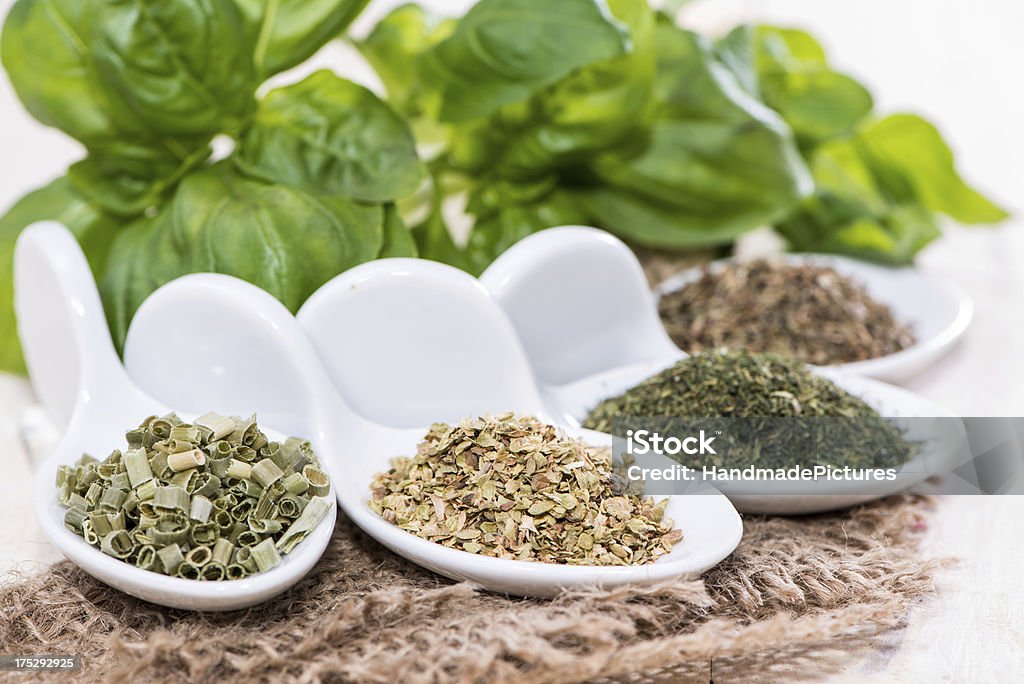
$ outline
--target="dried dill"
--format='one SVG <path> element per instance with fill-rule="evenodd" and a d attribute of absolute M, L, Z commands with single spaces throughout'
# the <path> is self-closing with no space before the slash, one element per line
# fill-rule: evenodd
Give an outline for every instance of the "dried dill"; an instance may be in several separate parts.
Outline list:
<path fill-rule="evenodd" d="M 701 455 L 694 463 L 728 467 L 763 466 L 775 468 L 817 464 L 853 468 L 886 468 L 904 463 L 916 453 L 917 446 L 905 440 L 900 430 L 864 401 L 843 390 L 830 381 L 811 372 L 801 363 L 778 355 L 743 352 L 706 352 L 693 355 L 617 396 L 601 401 L 582 422 L 584 427 L 606 432 L 621 431 L 657 418 L 677 419 L 668 424 L 674 432 L 687 433 L 699 428 L 721 430 L 716 455 Z"/>
<path fill-rule="evenodd" d="M 668 333 L 680 348 L 690 353 L 708 350 L 746 350 L 781 354 L 812 364 L 825 365 L 870 359 L 897 352 L 913 344 L 914 337 L 909 327 L 895 318 L 889 307 L 873 299 L 862 285 L 828 267 L 808 264 L 794 265 L 768 260 L 733 262 L 719 268 L 705 268 L 699 279 L 663 296 L 659 302 L 659 312 Z"/>
<path fill-rule="evenodd" d="M 472 553 L 510 559 L 577 565 L 636 565 L 648 563 L 669 552 L 682 534 L 664 514 L 664 504 L 623 492 L 613 476 L 610 451 L 592 448 L 561 435 L 556 428 L 531 418 L 506 415 L 461 420 L 458 425 L 434 424 L 414 456 L 395 459 L 391 470 L 374 477 L 370 509 L 401 528 L 433 542 Z"/>

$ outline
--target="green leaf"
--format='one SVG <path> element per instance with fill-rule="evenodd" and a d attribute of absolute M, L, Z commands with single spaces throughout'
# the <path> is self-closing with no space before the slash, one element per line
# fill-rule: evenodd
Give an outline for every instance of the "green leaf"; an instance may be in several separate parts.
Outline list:
<path fill-rule="evenodd" d="M 402 118 L 366 88 L 340 78 L 329 71 L 319 71 L 299 83 L 273 91 L 264 98 L 253 122 L 242 138 L 235 161 L 244 173 L 267 181 L 290 184 L 311 191 L 347 195 L 364 201 L 387 202 L 412 193 L 425 177 L 425 169 L 418 159 L 413 137 Z"/>
<path fill-rule="evenodd" d="M 369 62 L 384 84 L 389 100 L 398 110 L 412 118 L 416 118 L 428 113 L 436 117 L 438 105 L 427 105 L 426 100 L 437 99 L 431 83 L 424 79 L 419 65 L 421 56 L 450 35 L 457 22 L 453 19 L 441 17 L 416 4 L 407 4 L 397 8 L 377 23 L 372 31 L 364 40 L 356 42 L 356 46 Z"/>
<path fill-rule="evenodd" d="M 816 195 L 775 227 L 797 250 L 841 253 L 885 263 L 910 264 L 921 249 L 940 235 L 935 212 L 944 212 L 964 222 L 999 221 L 1007 214 L 965 184 L 955 172 L 952 155 L 933 126 L 914 115 L 896 115 L 865 126 L 852 137 L 828 142 L 818 147 L 812 157 L 812 167 L 817 186 Z"/>
<path fill-rule="evenodd" d="M 606 186 L 579 191 L 579 199 L 601 226 L 644 245 L 667 249 L 722 244 L 753 228 L 773 222 L 788 213 L 811 189 L 811 179 L 784 121 L 744 90 L 736 74 L 717 60 L 710 42 L 661 20 L 656 31 L 659 62 L 656 119 L 644 136 L 637 136 L 631 148 L 614 150 L 596 157 L 590 168 Z"/>
<path fill-rule="evenodd" d="M 208 144 L 200 144 L 182 159 L 160 148 L 130 143 L 122 143 L 105 147 L 101 150 L 91 152 L 87 158 L 72 165 L 68 172 L 68 178 L 77 190 L 92 203 L 113 214 L 131 218 L 160 203 L 164 197 L 186 173 L 206 161 L 211 152 Z"/>
<path fill-rule="evenodd" d="M 902 172 L 911 182 L 925 206 L 934 211 L 945 213 L 959 222 L 968 224 L 997 222 L 1007 218 L 1009 214 L 963 181 L 956 171 L 952 152 L 934 126 L 918 116 L 907 114 L 897 114 L 885 118 L 866 127 L 861 135 L 865 150 L 875 164 L 882 164 Z"/>
<path fill-rule="evenodd" d="M 305 61 L 331 40 L 339 36 L 367 5 L 369 0 L 235 0 L 255 37 L 254 60 L 258 74 L 263 78 L 288 69 Z"/>
<path fill-rule="evenodd" d="M 825 191 L 810 200 L 797 212 L 776 227 L 795 251 L 842 254 L 865 260 L 894 265 L 908 265 L 913 263 L 914 257 L 921 249 L 940 235 L 934 216 L 921 206 L 913 203 L 895 204 L 877 212 L 869 211 L 854 203 Z"/>
<path fill-rule="evenodd" d="M 615 17 L 628 27 L 632 49 L 625 54 L 585 65 L 553 84 L 536 92 L 528 102 L 506 105 L 490 117 L 462 127 L 452 139 L 452 157 L 456 166 L 468 172 L 483 170 L 516 179 L 528 179 L 555 169 L 582 163 L 597 152 L 613 147 L 645 123 L 651 106 L 655 69 L 653 45 L 654 15 L 645 0 L 615 0 L 609 4 Z"/>
<path fill-rule="evenodd" d="M 758 61 L 757 70 L 763 71 L 781 63 L 786 68 L 821 66 L 827 66 L 827 57 L 824 49 L 818 41 L 806 31 L 795 29 L 762 25 L 755 28 L 757 44 L 756 57 Z"/>
<path fill-rule="evenodd" d="M 25 227 L 37 221 L 54 220 L 61 222 L 75 234 L 95 274 L 103 272 L 110 246 L 120 226 L 120 221 L 102 212 L 82 198 L 65 178 L 60 178 L 49 185 L 26 195 L 0 219 L 0 282 L 0 370 L 19 373 L 24 372 L 24 363 L 16 330 L 13 306 L 13 253 L 17 237 Z"/>
<path fill-rule="evenodd" d="M 99 285 L 104 308 L 113 341 L 119 353 L 123 351 L 126 334 L 133 315 L 146 297 L 162 285 L 187 271 L 175 261 L 175 255 L 169 251 L 165 252 L 160 249 L 161 238 L 169 231 L 170 213 L 166 212 L 154 216 L 137 219 L 122 231 L 111 248 L 107 267 Z"/>
<path fill-rule="evenodd" d="M 394 204 L 387 204 L 385 208 L 383 227 L 383 246 L 379 255 L 380 258 L 406 257 L 418 257 L 418 251 L 411 231 L 407 228 Z"/>
<path fill-rule="evenodd" d="M 736 29 L 726 40 L 738 41 L 744 39 L 753 43 L 761 97 L 770 107 L 779 112 L 804 144 L 810 145 L 849 133 L 870 113 L 873 107 L 873 98 L 867 89 L 854 79 L 831 69 L 827 64 L 824 50 L 810 35 L 802 31 L 760 25 L 755 31 L 749 28 Z"/>
<path fill-rule="evenodd" d="M 675 250 L 701 248 L 729 244 L 757 223 L 741 215 L 735 216 L 729 220 L 711 217 L 706 224 L 677 207 L 623 190 L 611 188 L 596 188 L 576 191 L 574 195 L 579 205 L 587 214 L 588 220 L 584 222 L 598 225 L 635 244 L 660 249 Z"/>
<path fill-rule="evenodd" d="M 104 96 L 111 106 L 110 115 L 121 128 L 150 137 L 165 136 L 201 136 L 237 130 L 253 107 L 257 79 L 253 64 L 253 47 L 235 3 L 222 0 L 181 0 L 174 2 L 148 2 L 144 0 L 89 0 L 86 44 L 95 66 L 96 77 Z"/>
<path fill-rule="evenodd" d="M 108 115 L 109 105 L 97 86 L 93 77 L 87 40 L 82 34 L 92 4 L 87 0 L 18 0 L 7 15 L 0 40 L 0 56 L 12 85 L 29 112 L 42 123 L 55 127 L 83 142 L 109 140 L 115 136 L 117 130 Z"/>
<path fill-rule="evenodd" d="M 456 245 L 445 222 L 439 206 L 435 206 L 424 222 L 414 227 L 411 231 L 414 239 L 419 257 L 447 264 L 463 270 L 469 270 L 469 262 L 465 252 Z"/>
<path fill-rule="evenodd" d="M 197 272 L 215 272 L 235 276 L 264 288 L 294 313 L 314 291 L 331 278 L 354 265 L 377 258 L 384 246 L 383 230 L 384 210 L 380 205 L 364 205 L 343 197 L 312 194 L 289 185 L 272 185 L 237 177 L 226 163 L 189 175 L 179 186 L 173 200 L 157 216 L 143 219 L 124 231 L 112 250 L 109 267 L 101 287 L 116 343 L 122 345 L 130 320 L 144 298 L 159 286 L 179 276 Z"/>
<path fill-rule="evenodd" d="M 438 45 L 425 56 L 429 76 L 435 81 L 442 96 L 440 121 L 457 122 L 489 115 L 503 105 L 527 99 L 539 89 L 554 83 L 582 66 L 624 54 L 628 49 L 627 37 L 621 26 L 610 17 L 604 5 L 596 0 L 560 0 L 556 3 L 545 0 L 481 0 L 460 20 L 452 35 Z"/>
<path fill-rule="evenodd" d="M 479 219 L 470 236 L 466 251 L 467 270 L 475 275 L 482 273 L 499 255 L 521 239 L 541 230 L 557 226 L 586 224 L 585 215 L 574 198 L 564 191 L 555 190 L 533 200 L 526 199 L 534 193 L 530 190 L 521 195 L 521 201 L 515 201 L 510 197 L 498 203 L 495 211 Z M 507 188 L 497 192 L 508 195 L 517 191 Z"/>
<path fill-rule="evenodd" d="M 800 209 L 775 226 L 795 250 L 837 253 L 890 264 L 911 264 L 916 252 L 940 235 L 934 214 L 922 204 L 913 183 L 901 170 L 871 156 L 861 135 L 832 141 L 818 147 L 812 157 L 812 168 L 817 186 L 815 195 L 804 202 Z"/>

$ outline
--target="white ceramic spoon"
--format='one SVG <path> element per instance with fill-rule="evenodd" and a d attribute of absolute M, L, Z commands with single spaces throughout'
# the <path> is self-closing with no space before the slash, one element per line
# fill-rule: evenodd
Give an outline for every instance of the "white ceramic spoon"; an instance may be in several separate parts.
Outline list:
<path fill-rule="evenodd" d="M 833 255 L 811 254 L 788 254 L 777 257 L 786 263 L 795 265 L 810 264 L 829 267 L 863 285 L 873 298 L 889 306 L 897 319 L 909 324 L 917 341 L 904 350 L 868 360 L 830 365 L 833 369 L 892 382 L 904 381 L 930 368 L 953 348 L 966 331 L 973 315 L 973 304 L 965 291 L 953 281 L 921 272 L 917 269 L 888 267 Z M 654 290 L 657 299 L 700 278 L 703 268 L 687 269 L 667 279 Z M 711 263 L 711 270 L 722 269 L 734 260 L 727 259 Z"/>
<path fill-rule="evenodd" d="M 480 278 L 508 313 L 525 346 L 550 412 L 560 421 L 576 426 L 599 401 L 616 395 L 686 357 L 666 335 L 638 261 L 626 245 L 613 236 L 593 228 L 567 227 L 550 229 L 525 238 L 501 255 Z M 797 487 L 758 483 L 717 482 L 716 487 L 732 499 L 740 511 L 754 513 L 802 514 L 846 507 L 898 491 L 962 464 L 966 458 L 963 426 L 947 411 L 898 387 L 832 370 L 816 369 L 848 391 L 861 397 L 886 417 L 944 419 L 936 429 L 944 438 L 932 441 L 926 451 L 903 467 L 897 480 L 880 485 L 849 481 L 839 486 L 831 484 L 826 495 L 813 482 Z"/>
<path fill-rule="evenodd" d="M 435 279 L 436 264 L 402 261 L 364 265 L 346 274 L 329 289 L 367 296 L 364 318 L 356 315 L 362 305 L 341 303 L 336 314 L 345 324 L 338 335 L 357 335 L 382 344 L 357 347 L 360 356 L 344 358 L 335 367 L 359 366 L 363 390 L 379 392 L 381 396 L 368 398 L 362 406 L 385 413 L 390 406 L 402 428 L 383 426 L 360 416 L 336 392 L 302 328 L 275 299 L 258 288 L 227 276 L 195 275 L 176 280 L 154 293 L 137 312 L 127 341 L 126 364 L 134 379 L 156 396 L 186 401 L 192 389 L 226 407 L 246 404 L 288 426 L 290 413 L 298 428 L 308 418 L 309 429 L 331 446 L 322 453 L 337 488 L 339 503 L 351 519 L 382 544 L 418 564 L 450 578 L 468 580 L 488 590 L 523 596 L 552 597 L 565 587 L 652 582 L 664 578 L 701 573 L 727 556 L 737 545 L 743 528 L 733 506 L 720 494 L 672 497 L 667 511 L 683 532 L 684 541 L 670 554 L 651 565 L 632 567 L 579 567 L 516 561 L 479 556 L 425 541 L 383 520 L 367 507 L 370 484 L 375 474 L 388 469 L 391 457 L 413 454 L 427 427 L 409 428 L 412 418 L 422 417 L 433 400 L 441 413 L 477 415 L 504 403 L 494 388 L 487 388 L 479 408 L 466 393 L 478 380 L 438 384 L 433 370 L 408 367 L 409 377 L 392 373 L 399 349 L 386 336 L 397 332 L 391 312 L 407 315 L 451 312 L 449 296 L 462 301 L 463 325 L 480 328 L 494 315 L 480 311 L 480 287 L 451 289 L 454 279 Z M 180 320 L 201 307 L 235 336 L 235 341 L 203 339 L 164 321 Z M 407 348 L 423 352 L 417 362 L 458 369 L 466 358 L 465 350 L 431 346 L 426 337 L 405 337 Z M 507 404 L 524 411 L 538 406 L 535 391 L 516 378 L 507 378 Z M 502 378 L 501 363 L 514 360 L 488 357 L 479 347 L 484 339 L 508 351 L 502 336 L 480 331 L 472 339 L 489 363 L 472 372 Z M 418 293 L 416 306 L 407 309 L 411 293 L 403 287 L 392 287 L 396 278 Z M 339 347 L 354 354 L 352 346 L 339 339 Z M 425 385 L 416 388 L 416 377 Z M 408 395 L 395 394 L 399 387 Z"/>
<path fill-rule="evenodd" d="M 34 384 L 58 415 L 67 411 L 68 425 L 64 438 L 36 472 L 33 497 L 34 512 L 46 536 L 65 556 L 96 578 L 131 595 L 161 605 L 192 610 L 215 611 L 239 609 L 260 603 L 290 588 L 310 570 L 322 554 L 330 538 L 336 514 L 335 506 L 320 525 L 273 569 L 237 581 L 203 582 L 167 576 L 138 568 L 102 553 L 63 526 L 64 508 L 58 503 L 55 482 L 57 466 L 75 462 L 84 452 L 100 458 L 123 446 L 124 432 L 151 414 L 167 414 L 169 405 L 183 410 L 184 405 L 161 403 L 142 391 L 129 379 L 114 350 L 92 274 L 74 237 L 60 224 L 44 223 L 28 227 L 18 239 L 15 256 L 16 309 L 20 336 Z M 207 408 L 180 414 L 186 419 L 211 409 L 202 397 L 191 396 L 190 403 Z M 205 334 L 217 337 L 217 330 L 207 330 Z"/>

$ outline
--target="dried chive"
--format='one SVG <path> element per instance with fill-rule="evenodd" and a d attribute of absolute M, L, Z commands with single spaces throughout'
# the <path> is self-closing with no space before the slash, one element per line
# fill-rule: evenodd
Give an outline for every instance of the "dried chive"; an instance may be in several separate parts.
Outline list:
<path fill-rule="evenodd" d="M 251 468 L 251 478 L 261 487 L 265 489 L 280 479 L 284 474 L 282 470 L 270 459 L 263 459 Z"/>
<path fill-rule="evenodd" d="M 208 521 L 213 510 L 213 505 L 211 501 L 204 496 L 200 495 L 193 495 L 191 502 L 189 516 L 192 519 L 204 523 Z"/>
<path fill-rule="evenodd" d="M 247 576 L 249 572 L 246 568 L 236 563 L 235 564 L 231 564 L 226 567 L 226 578 L 229 580 L 241 579 Z"/>
<path fill-rule="evenodd" d="M 302 473 L 309 484 L 309 491 L 315 496 L 324 496 L 328 493 L 330 484 L 326 474 L 320 469 L 314 465 L 310 464 L 303 468 Z"/>
<path fill-rule="evenodd" d="M 251 548 L 252 558 L 260 572 L 264 572 L 274 567 L 280 563 L 281 559 L 273 540 L 268 538 Z"/>
<path fill-rule="evenodd" d="M 65 506 L 64 525 L 106 554 L 147 570 L 188 579 L 210 581 L 237 579 L 271 568 L 315 527 L 331 508 L 328 499 L 308 497 L 311 487 L 302 470 L 308 467 L 324 494 L 330 485 L 307 441 L 291 438 L 284 444 L 269 441 L 258 427 L 254 417 L 243 420 L 208 414 L 189 425 L 172 414 L 161 418 L 149 417 L 137 428 L 124 433 L 128 449 L 114 452 L 102 463 L 85 454 L 76 465 L 61 465 L 54 474 L 60 503 Z M 319 517 L 302 515 L 311 508 Z"/>
<path fill-rule="evenodd" d="M 179 566 L 185 559 L 180 546 L 176 545 L 169 545 L 158 549 L 157 554 L 165 574 L 174 574 L 177 570 Z"/>
<path fill-rule="evenodd" d="M 102 536 L 101 545 L 101 551 L 106 554 L 121 559 L 125 559 L 131 554 L 135 546 L 127 532 L 123 530 L 117 530 Z"/>
<path fill-rule="evenodd" d="M 210 547 L 205 545 L 198 545 L 189 550 L 185 557 L 185 562 L 198 567 L 201 567 L 212 559 L 212 551 Z"/>
<path fill-rule="evenodd" d="M 215 543 L 212 550 L 212 560 L 226 566 L 229 564 L 235 549 L 235 545 L 225 538 L 220 538 Z"/>
<path fill-rule="evenodd" d="M 183 512 L 187 512 L 190 504 L 190 499 L 186 490 L 178 486 L 158 487 L 153 498 L 153 504 L 156 509 L 172 510 L 177 510 Z"/>
<path fill-rule="evenodd" d="M 251 465 L 236 459 L 230 461 L 226 474 L 228 477 L 238 479 L 250 479 L 252 469 Z"/>
<path fill-rule="evenodd" d="M 200 574 L 200 579 L 207 581 L 218 581 L 226 579 L 226 568 L 224 564 L 215 561 L 211 561 L 202 566 Z"/>
<path fill-rule="evenodd" d="M 196 448 L 189 450 L 183 450 L 175 452 L 169 455 L 167 459 L 168 466 L 172 471 L 179 472 L 199 467 L 205 465 L 206 461 L 206 457 L 204 452 Z M 193 446 L 190 443 L 186 446 Z"/>
<path fill-rule="evenodd" d="M 158 560 L 155 547 L 151 545 L 144 545 L 139 547 L 135 559 L 135 565 L 143 569 L 152 570 L 156 567 Z"/>

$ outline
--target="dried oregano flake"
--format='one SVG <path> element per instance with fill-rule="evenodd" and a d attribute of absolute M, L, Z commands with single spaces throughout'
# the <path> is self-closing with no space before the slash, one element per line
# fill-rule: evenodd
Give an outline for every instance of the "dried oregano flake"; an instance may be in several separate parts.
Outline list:
<path fill-rule="evenodd" d="M 308 441 L 292 437 L 282 443 L 270 442 L 256 424 L 255 417 L 240 419 L 209 413 L 189 425 L 174 415 L 147 418 L 138 428 L 126 432 L 127 450 L 113 452 L 103 463 L 85 454 L 75 466 L 60 465 L 56 478 L 59 500 L 66 507 L 65 526 L 105 553 L 143 569 L 184 578 L 209 581 L 239 578 L 274 567 L 317 526 L 330 510 L 329 483 Z"/>
<path fill-rule="evenodd" d="M 396 526 L 433 542 L 472 553 L 509 559 L 576 565 L 637 565 L 653 562 L 680 541 L 681 533 L 664 514 L 665 500 L 659 503 L 621 491 L 613 474 L 609 450 L 590 448 L 531 417 L 517 417 L 512 413 L 464 420 L 457 425 L 433 424 L 414 457 L 395 458 L 392 469 L 374 477 L 370 508 Z"/>

